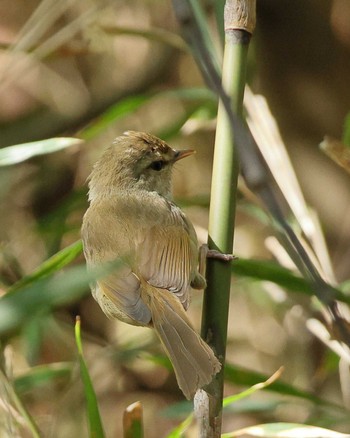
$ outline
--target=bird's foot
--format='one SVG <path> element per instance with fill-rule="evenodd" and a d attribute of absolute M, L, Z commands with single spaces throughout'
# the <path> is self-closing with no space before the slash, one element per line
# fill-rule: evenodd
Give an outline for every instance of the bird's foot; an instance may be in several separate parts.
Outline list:
<path fill-rule="evenodd" d="M 230 262 L 238 258 L 232 254 L 224 254 L 217 250 L 214 250 L 208 249 L 206 253 L 206 257 L 209 258 L 214 258 L 212 259 L 220 260 L 226 262 Z"/>
<path fill-rule="evenodd" d="M 217 250 L 215 250 L 209 249 L 207 244 L 202 244 L 199 249 L 199 274 L 200 272 L 202 278 L 206 278 L 206 264 L 207 258 L 212 258 L 218 260 L 220 260 L 226 263 L 230 262 L 233 260 L 237 259 L 237 257 L 231 254 L 224 254 Z"/>

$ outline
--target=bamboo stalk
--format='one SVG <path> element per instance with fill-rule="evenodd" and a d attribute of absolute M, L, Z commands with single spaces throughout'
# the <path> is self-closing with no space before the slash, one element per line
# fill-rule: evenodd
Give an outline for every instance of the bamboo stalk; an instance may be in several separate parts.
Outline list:
<path fill-rule="evenodd" d="M 213 348 L 223 366 L 221 372 L 217 374 L 210 385 L 197 393 L 195 400 L 196 417 L 200 420 L 200 437 L 220 437 L 224 378 L 224 368 L 226 349 L 229 300 L 230 295 L 231 269 L 230 264 L 214 259 L 208 259 L 207 268 L 207 288 L 204 295 L 202 330 L 202 336 Z M 234 226 L 238 171 L 239 173 L 238 159 L 231 129 L 231 125 L 224 107 L 220 101 L 218 111 L 210 205 L 208 246 L 225 254 L 231 254 L 233 250 Z M 227 0 L 225 7 L 225 44 L 222 81 L 225 91 L 231 98 L 234 112 L 242 116 L 248 46 L 255 22 L 255 0 Z"/>
<path fill-rule="evenodd" d="M 143 411 L 141 403 L 138 401 L 133 403 L 126 408 L 124 412 L 123 419 L 123 438 L 143 438 Z"/>

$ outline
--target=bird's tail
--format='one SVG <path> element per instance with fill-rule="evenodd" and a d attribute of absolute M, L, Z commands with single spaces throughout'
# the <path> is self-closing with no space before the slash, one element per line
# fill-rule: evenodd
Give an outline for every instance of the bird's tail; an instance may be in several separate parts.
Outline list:
<path fill-rule="evenodd" d="M 188 400 L 193 397 L 197 389 L 201 388 L 210 382 L 215 374 L 220 371 L 221 365 L 211 349 L 194 330 L 189 321 L 181 303 L 173 294 L 166 290 L 157 288 L 147 285 L 144 289 L 145 296 L 143 298 L 151 310 L 153 325 L 173 365 L 178 384 Z"/>

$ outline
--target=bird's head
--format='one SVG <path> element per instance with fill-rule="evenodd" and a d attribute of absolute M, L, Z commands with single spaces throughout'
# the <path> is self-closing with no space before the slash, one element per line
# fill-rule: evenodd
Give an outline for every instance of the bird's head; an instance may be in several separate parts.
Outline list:
<path fill-rule="evenodd" d="M 116 138 L 110 147 L 104 153 L 100 159 L 95 165 L 90 177 L 89 190 L 89 198 L 92 200 L 125 190 L 140 190 L 155 191 L 168 199 L 171 195 L 171 173 L 174 163 L 181 159 L 193 154 L 195 150 L 175 150 L 163 141 L 153 135 L 141 132 L 127 131 L 121 136 Z"/>

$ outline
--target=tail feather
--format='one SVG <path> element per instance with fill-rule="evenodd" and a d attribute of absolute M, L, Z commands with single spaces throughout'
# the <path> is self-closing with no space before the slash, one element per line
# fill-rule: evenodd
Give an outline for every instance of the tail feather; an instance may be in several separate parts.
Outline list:
<path fill-rule="evenodd" d="M 176 377 L 180 388 L 183 392 L 187 399 L 193 398 L 196 390 L 211 382 L 212 378 L 221 368 L 221 364 L 215 356 L 212 350 L 201 338 L 192 327 L 182 306 L 177 297 L 171 295 L 168 291 L 156 288 L 149 290 L 150 286 L 148 286 L 148 301 L 152 316 L 153 325 L 173 365 Z"/>

